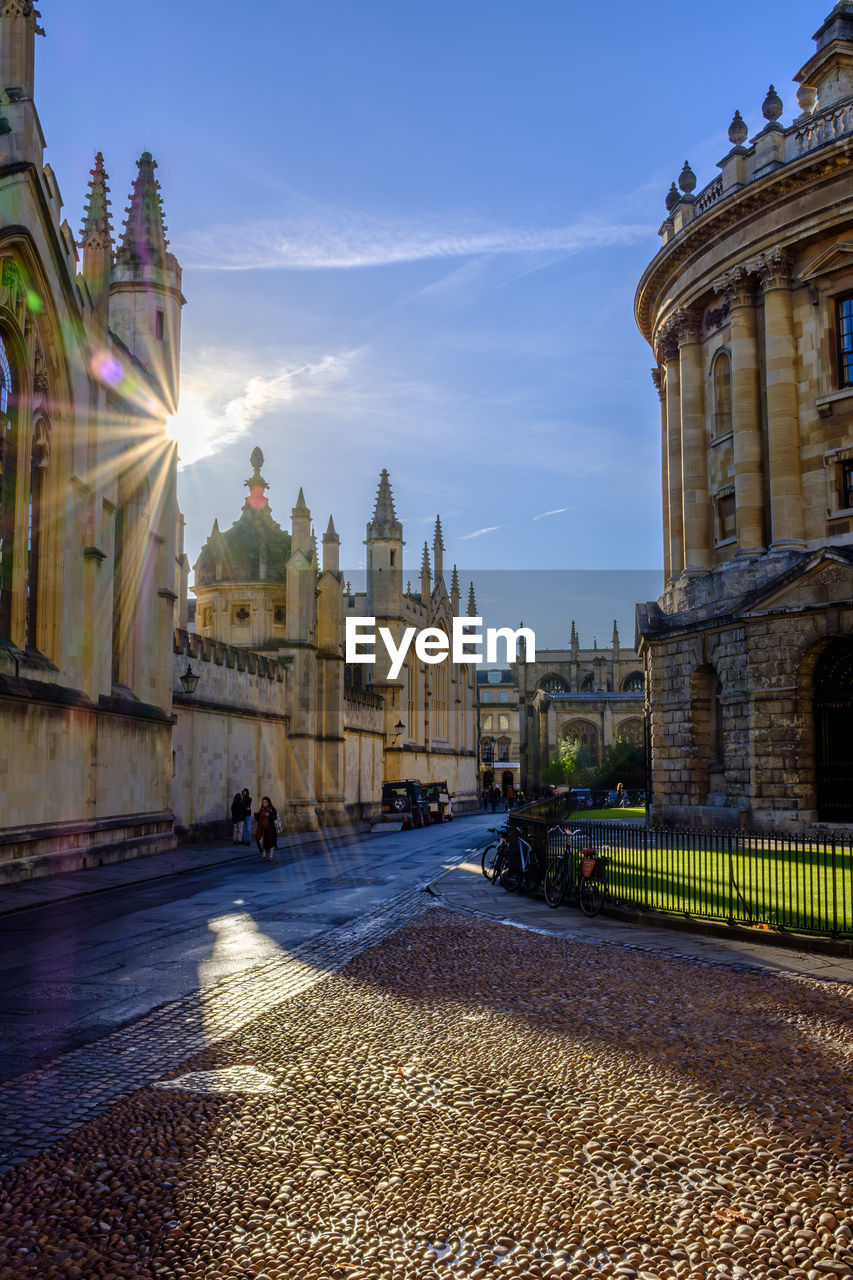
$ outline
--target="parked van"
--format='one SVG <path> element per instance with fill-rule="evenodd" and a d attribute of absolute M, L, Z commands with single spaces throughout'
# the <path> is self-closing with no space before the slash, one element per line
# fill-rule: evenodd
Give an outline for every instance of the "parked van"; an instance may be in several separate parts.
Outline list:
<path fill-rule="evenodd" d="M 430 822 L 430 806 L 421 783 L 415 780 L 384 782 L 382 788 L 380 821 L 400 821 L 404 830 L 424 826 Z"/>

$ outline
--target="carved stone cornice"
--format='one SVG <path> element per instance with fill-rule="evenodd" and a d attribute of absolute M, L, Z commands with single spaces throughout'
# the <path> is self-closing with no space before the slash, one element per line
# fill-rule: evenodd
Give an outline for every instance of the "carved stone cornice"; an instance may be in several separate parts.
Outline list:
<path fill-rule="evenodd" d="M 702 339 L 702 313 L 689 308 L 680 308 L 675 314 L 675 331 L 679 347 L 697 343 Z"/>
<path fill-rule="evenodd" d="M 744 266 L 738 266 L 720 276 L 712 282 L 712 287 L 715 293 L 724 295 L 730 307 L 752 306 L 755 302 L 755 278 Z"/>
<path fill-rule="evenodd" d="M 792 257 L 789 251 L 777 246 L 765 253 L 761 253 L 746 266 L 747 271 L 755 275 L 760 281 L 765 292 L 772 289 L 790 289 L 792 282 Z"/>
<path fill-rule="evenodd" d="M 37 20 L 41 15 L 34 5 L 33 0 L 1 0 L 0 5 L 0 19 L 18 18 L 28 19 L 36 34 L 44 35 L 43 31 L 37 24 Z"/>
<path fill-rule="evenodd" d="M 662 399 L 664 393 L 663 388 L 663 375 L 660 367 L 656 367 L 651 370 L 652 381 L 659 395 Z"/>

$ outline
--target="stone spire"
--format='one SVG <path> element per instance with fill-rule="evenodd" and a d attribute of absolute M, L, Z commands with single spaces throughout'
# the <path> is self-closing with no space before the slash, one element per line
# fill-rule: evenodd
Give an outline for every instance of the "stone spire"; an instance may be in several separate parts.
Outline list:
<path fill-rule="evenodd" d="M 80 245 L 84 251 L 89 248 L 101 249 L 112 248 L 112 231 L 109 212 L 111 205 L 103 156 L 99 150 L 95 157 L 95 166 L 90 172 L 90 180 L 80 239 Z"/>
<path fill-rule="evenodd" d="M 154 175 L 157 166 L 150 152 L 144 152 L 138 162 L 138 174 L 134 182 L 124 224 L 124 232 L 117 254 L 117 261 L 123 263 L 138 263 L 165 266 L 168 243 L 160 193 L 160 185 Z"/>
<path fill-rule="evenodd" d="M 421 580 L 421 598 L 423 603 L 428 603 L 431 592 L 431 574 L 428 543 L 425 540 L 424 544 L 420 574 Z"/>
<path fill-rule="evenodd" d="M 443 579 L 443 557 L 444 547 L 442 530 L 440 516 L 437 515 L 436 518 L 433 543 L 433 563 L 436 583 Z"/>
<path fill-rule="evenodd" d="M 388 471 L 383 468 L 380 477 L 373 518 L 367 527 L 367 540 L 402 540 L 402 525 L 397 519 Z"/>
<path fill-rule="evenodd" d="M 330 515 L 328 525 L 323 537 L 323 570 L 338 573 L 340 569 L 339 558 L 340 539 L 335 528 L 332 516 Z"/>
<path fill-rule="evenodd" d="M 112 266 L 113 239 L 109 212 L 110 208 L 109 191 L 102 153 L 98 152 L 95 157 L 95 166 L 90 172 L 91 176 L 80 241 L 83 252 L 82 271 L 94 307 L 105 328 L 108 322 L 109 289 Z"/>
<path fill-rule="evenodd" d="M 571 625 L 570 647 L 572 652 L 573 658 L 576 658 L 580 647 L 578 633 L 577 633 L 574 620 L 572 620 Z"/>
<path fill-rule="evenodd" d="M 292 545 L 294 553 L 298 551 L 310 558 L 311 554 L 311 514 L 305 500 L 302 487 L 300 487 L 296 503 L 291 512 Z"/>
<path fill-rule="evenodd" d="M 453 615 L 457 617 L 459 613 L 460 595 L 460 588 L 458 574 L 456 565 L 454 564 L 452 569 L 450 590 L 451 606 Z"/>
<path fill-rule="evenodd" d="M 474 617 L 478 616 L 473 582 L 469 582 L 469 589 L 467 607 L 467 615 L 470 617 Z"/>
<path fill-rule="evenodd" d="M 614 618 L 612 637 L 613 648 L 618 649 L 620 642 L 617 620 Z"/>

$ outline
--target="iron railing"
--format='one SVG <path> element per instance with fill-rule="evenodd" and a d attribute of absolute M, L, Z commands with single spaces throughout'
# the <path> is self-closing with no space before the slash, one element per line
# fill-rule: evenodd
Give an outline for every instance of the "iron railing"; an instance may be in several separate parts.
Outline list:
<path fill-rule="evenodd" d="M 839 938 L 853 938 L 853 840 L 850 835 L 749 833 L 728 830 L 658 829 L 620 820 L 586 820 L 568 814 L 561 795 L 511 814 L 508 820 L 530 841 L 545 867 L 549 829 L 556 823 L 581 832 L 579 843 L 609 854 L 607 900 L 611 905 L 756 928 Z"/>

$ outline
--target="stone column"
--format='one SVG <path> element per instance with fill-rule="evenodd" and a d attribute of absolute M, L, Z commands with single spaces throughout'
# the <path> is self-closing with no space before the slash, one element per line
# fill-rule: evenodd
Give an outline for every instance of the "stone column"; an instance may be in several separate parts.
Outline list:
<path fill-rule="evenodd" d="M 669 580 L 677 577 L 684 570 L 684 553 L 682 499 L 682 433 L 681 410 L 681 383 L 677 340 L 674 334 L 669 334 L 664 340 L 662 354 L 666 370 L 666 401 L 665 408 L 667 427 L 666 443 L 667 471 L 667 486 L 665 494 L 668 510 L 666 525 L 669 537 Z"/>
<path fill-rule="evenodd" d="M 660 367 L 655 367 L 651 372 L 653 381 L 659 395 L 661 420 L 661 482 L 662 504 L 662 533 L 664 582 L 668 582 L 671 577 L 671 552 L 669 518 L 667 417 L 666 394 L 663 372 Z"/>
<path fill-rule="evenodd" d="M 735 496 L 738 548 L 736 555 L 745 558 L 754 557 L 765 549 L 763 509 L 764 502 L 760 408 L 759 360 L 753 279 L 743 267 L 737 267 L 713 283 L 715 290 L 726 295 L 731 309 L 731 362 L 733 449 L 735 476 Z"/>
<path fill-rule="evenodd" d="M 682 489 L 684 544 L 684 569 L 689 575 L 709 570 L 712 562 L 710 504 L 708 489 L 703 357 L 701 338 L 701 313 L 681 308 L 676 317 L 680 352 L 682 445 Z"/>
<path fill-rule="evenodd" d="M 788 251 L 777 248 L 760 256 L 750 266 L 762 281 L 765 301 L 765 331 L 768 451 L 771 515 L 771 552 L 803 548 L 803 519 L 796 341 L 794 336 L 791 291 L 791 260 Z"/>

